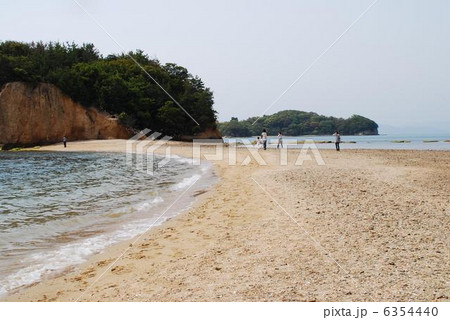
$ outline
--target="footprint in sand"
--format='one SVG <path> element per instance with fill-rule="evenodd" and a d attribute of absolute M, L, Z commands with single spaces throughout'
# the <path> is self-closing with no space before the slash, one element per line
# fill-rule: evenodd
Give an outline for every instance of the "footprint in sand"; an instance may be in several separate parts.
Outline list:
<path fill-rule="evenodd" d="M 91 267 L 91 268 L 88 269 L 81 274 L 81 275 L 85 277 L 90 278 L 94 277 L 96 275 L 95 270 L 95 269 Z"/>
<path fill-rule="evenodd" d="M 143 259 L 147 257 L 144 253 L 144 250 L 142 250 L 139 252 L 130 254 L 131 258 L 134 259 Z"/>
<path fill-rule="evenodd" d="M 129 273 L 131 272 L 131 268 L 130 267 L 120 266 L 116 266 L 111 269 L 111 272 L 117 275 L 119 275 Z"/>
<path fill-rule="evenodd" d="M 78 276 L 74 277 L 70 280 L 78 282 L 83 280 L 83 277 L 81 276 Z"/>
<path fill-rule="evenodd" d="M 107 265 L 111 263 L 114 259 L 107 259 L 109 260 L 104 260 L 97 262 L 97 266 L 102 267 Z"/>

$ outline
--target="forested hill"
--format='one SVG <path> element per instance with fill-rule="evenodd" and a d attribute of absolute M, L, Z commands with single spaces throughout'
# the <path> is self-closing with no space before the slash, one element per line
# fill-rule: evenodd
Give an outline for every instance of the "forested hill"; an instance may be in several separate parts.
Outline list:
<path fill-rule="evenodd" d="M 316 113 L 293 110 L 286 110 L 267 116 L 263 116 L 252 126 L 257 117 L 253 117 L 240 121 L 236 118 L 232 118 L 231 121 L 219 123 L 219 129 L 224 136 L 239 137 L 257 136 L 261 134 L 262 127 L 266 129 L 270 135 L 276 135 L 279 130 L 286 136 L 313 135 L 331 135 L 337 130 L 344 135 L 378 135 L 378 125 L 372 120 L 358 115 L 354 115 L 347 119 L 323 116 Z"/>
<path fill-rule="evenodd" d="M 159 61 L 150 58 L 140 50 L 129 52 L 131 56 L 177 100 L 192 116 L 201 125 L 198 125 L 178 106 L 125 54 L 102 56 L 92 43 L 80 45 L 65 43 L 23 43 L 11 41 L 0 42 L 0 89 L 8 82 L 18 81 L 35 84 L 42 82 L 54 84 L 75 101 L 87 107 L 93 107 L 118 116 L 123 123 L 136 129 L 150 128 L 172 136 L 193 135 L 206 130 L 216 128 L 216 113 L 213 108 L 213 92 L 203 84 L 200 78 L 192 76 L 186 68 L 170 63 L 162 65 Z"/>

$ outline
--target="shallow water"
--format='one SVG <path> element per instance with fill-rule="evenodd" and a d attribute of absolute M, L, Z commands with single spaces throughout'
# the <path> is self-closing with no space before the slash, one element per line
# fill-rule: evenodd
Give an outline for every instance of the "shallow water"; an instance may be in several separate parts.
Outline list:
<path fill-rule="evenodd" d="M 156 169 L 154 176 L 127 164 L 124 154 L 106 153 L 62 153 L 40 152 L 1 152 L 0 160 L 0 294 L 5 294 L 19 287 L 38 281 L 43 277 L 85 261 L 92 255 L 115 243 L 125 240 L 144 232 L 154 223 L 158 224 L 185 209 L 193 202 L 193 193 L 214 183 L 209 165 L 193 166 L 186 159 L 175 157 L 166 165 Z M 176 204 L 166 211 L 167 207 L 192 185 L 197 181 Z"/>
<path fill-rule="evenodd" d="M 368 136 L 341 136 L 342 142 L 341 149 L 373 149 L 396 150 L 450 150 L 450 142 L 446 142 L 450 139 L 450 134 L 446 135 L 413 135 L 387 134 L 386 135 Z M 334 149 L 334 136 L 298 136 L 294 137 L 288 136 L 284 136 L 283 138 L 285 145 L 289 144 L 289 148 L 302 148 L 302 144 L 297 145 L 297 141 L 303 141 L 310 139 L 317 142 L 331 142 L 329 143 L 316 143 L 317 148 L 322 149 Z M 241 139 L 245 139 L 251 142 L 255 140 L 255 137 L 249 137 L 245 138 L 234 138 L 224 139 L 225 142 L 231 142 L 235 140 L 241 141 Z M 269 147 L 276 147 L 277 141 L 277 137 L 271 136 L 269 138 Z"/>

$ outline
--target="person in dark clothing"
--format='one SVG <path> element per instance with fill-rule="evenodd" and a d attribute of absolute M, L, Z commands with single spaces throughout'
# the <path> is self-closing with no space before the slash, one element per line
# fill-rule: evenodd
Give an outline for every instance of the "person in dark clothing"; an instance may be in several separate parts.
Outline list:
<path fill-rule="evenodd" d="M 335 142 L 336 150 L 339 151 L 340 151 L 340 144 L 341 140 L 340 135 L 338 131 L 337 131 L 333 134 L 335 137 Z"/>
<path fill-rule="evenodd" d="M 64 135 L 63 140 L 64 148 L 68 147 L 67 146 L 67 137 L 65 136 Z"/>

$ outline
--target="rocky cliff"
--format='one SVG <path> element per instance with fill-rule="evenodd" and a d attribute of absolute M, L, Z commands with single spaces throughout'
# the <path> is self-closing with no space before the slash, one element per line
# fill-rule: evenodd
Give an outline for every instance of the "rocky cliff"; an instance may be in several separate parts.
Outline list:
<path fill-rule="evenodd" d="M 69 141 L 95 139 L 108 139 L 112 138 L 123 139 L 129 138 L 132 134 L 128 129 L 119 123 L 116 119 L 93 108 L 87 108 L 73 101 L 58 88 L 53 85 L 45 83 L 34 85 L 17 82 L 13 82 L 5 85 L 0 93 L 0 145 L 19 146 L 27 146 L 60 142 L 65 135 Z"/>

